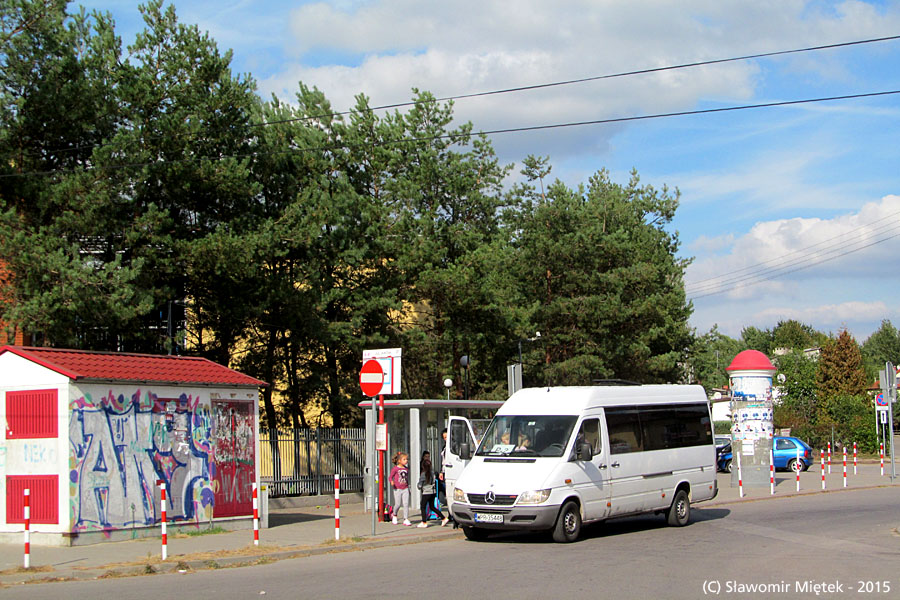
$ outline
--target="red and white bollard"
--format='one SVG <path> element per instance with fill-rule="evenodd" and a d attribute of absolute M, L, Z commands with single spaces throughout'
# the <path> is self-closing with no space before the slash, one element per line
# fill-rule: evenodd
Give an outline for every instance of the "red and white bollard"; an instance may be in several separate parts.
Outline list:
<path fill-rule="evenodd" d="M 800 460 L 800 450 L 798 445 L 796 452 L 796 463 L 797 467 L 796 472 L 796 491 L 799 492 L 800 490 L 800 472 L 802 469 L 802 464 Z"/>
<path fill-rule="evenodd" d="M 770 494 L 774 495 L 775 491 L 774 474 L 774 457 L 773 452 L 770 452 Z"/>
<path fill-rule="evenodd" d="M 853 469 L 854 475 L 857 475 L 857 444 L 855 441 L 853 444 Z"/>
<path fill-rule="evenodd" d="M 258 547 L 259 544 L 259 514 L 258 491 L 258 486 L 256 482 L 252 482 L 252 497 L 253 519 L 253 544 Z"/>
<path fill-rule="evenodd" d="M 881 476 L 884 476 L 884 444 L 882 441 L 880 444 L 880 458 Z"/>
<path fill-rule="evenodd" d="M 162 560 L 167 560 L 167 527 L 166 504 L 166 490 L 164 482 L 160 482 L 161 498 L 161 541 L 162 539 L 161 556 Z"/>
<path fill-rule="evenodd" d="M 339 496 L 340 492 L 340 478 L 339 474 L 334 474 L 334 488 L 335 510 L 335 540 L 340 540 L 340 513 L 339 515 L 340 500 Z"/>
<path fill-rule="evenodd" d="M 843 487 L 847 488 L 847 458 L 846 445 L 843 448 Z"/>
<path fill-rule="evenodd" d="M 744 496 L 742 484 L 742 477 L 741 458 L 740 460 L 741 453 L 737 451 L 736 455 L 737 461 L 738 475 L 739 493 L 739 497 L 742 498 Z"/>
<path fill-rule="evenodd" d="M 30 489 L 26 488 L 24 492 L 23 519 L 24 517 L 24 569 L 30 569 Z"/>
<path fill-rule="evenodd" d="M 831 444 L 829 441 L 827 445 L 828 455 L 828 474 L 831 474 L 832 458 L 832 451 Z"/>
<path fill-rule="evenodd" d="M 824 465 L 825 453 L 823 449 L 820 454 L 821 478 L 821 482 L 822 490 L 826 490 L 825 469 L 825 463 Z"/>

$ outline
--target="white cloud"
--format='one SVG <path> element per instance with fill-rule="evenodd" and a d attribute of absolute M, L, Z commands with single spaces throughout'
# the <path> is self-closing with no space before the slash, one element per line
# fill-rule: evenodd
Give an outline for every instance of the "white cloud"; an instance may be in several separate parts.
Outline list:
<path fill-rule="evenodd" d="M 900 196 L 890 195 L 877 202 L 866 203 L 859 211 L 830 219 L 812 218 L 798 218 L 759 222 L 746 234 L 734 240 L 730 254 L 698 258 L 687 270 L 686 280 L 689 296 L 704 296 L 711 293 L 735 288 L 738 295 L 761 295 L 783 280 L 792 284 L 813 278 L 843 278 L 877 277 L 885 274 L 885 265 L 895 263 L 900 250 Z M 694 244 L 691 249 L 703 248 Z M 759 282 L 764 285 L 750 285 Z"/>
<path fill-rule="evenodd" d="M 774 324 L 780 321 L 792 319 L 805 323 L 818 323 L 817 328 L 836 333 L 845 326 L 851 333 L 855 330 L 863 332 L 863 337 L 857 341 L 862 341 L 872 332 L 868 330 L 870 323 L 876 323 L 896 312 L 881 301 L 868 302 L 862 301 L 850 301 L 837 304 L 826 304 L 801 308 L 791 307 L 772 307 L 756 312 L 753 316 L 753 322 L 770 323 Z"/>

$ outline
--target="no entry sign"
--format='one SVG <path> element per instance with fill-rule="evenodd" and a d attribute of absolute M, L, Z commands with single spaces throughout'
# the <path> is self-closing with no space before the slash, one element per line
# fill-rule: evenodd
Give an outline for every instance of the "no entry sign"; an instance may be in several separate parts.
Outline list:
<path fill-rule="evenodd" d="M 371 359 L 364 363 L 360 372 L 360 383 L 361 389 L 364 395 L 371 397 L 379 394 L 383 386 L 385 374 L 380 363 L 377 360 Z"/>

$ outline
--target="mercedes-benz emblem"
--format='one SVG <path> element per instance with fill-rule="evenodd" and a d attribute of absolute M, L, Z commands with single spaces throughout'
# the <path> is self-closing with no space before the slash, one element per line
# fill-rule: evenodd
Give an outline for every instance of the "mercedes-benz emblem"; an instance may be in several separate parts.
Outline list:
<path fill-rule="evenodd" d="M 493 504 L 496 500 L 494 492 L 491 490 L 486 493 L 485 498 L 485 502 L 488 504 Z"/>

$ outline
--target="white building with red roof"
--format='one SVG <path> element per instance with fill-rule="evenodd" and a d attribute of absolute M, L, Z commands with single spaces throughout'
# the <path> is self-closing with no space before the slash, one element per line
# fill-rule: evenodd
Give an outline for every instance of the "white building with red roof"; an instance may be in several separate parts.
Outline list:
<path fill-rule="evenodd" d="M 32 538 L 35 543 L 66 545 L 159 534 L 161 486 L 167 492 L 167 521 L 174 527 L 201 527 L 215 519 L 221 527 L 247 526 L 252 515 L 252 484 L 259 484 L 258 395 L 263 382 L 203 358 L 102 352 L 15 346 L 0 347 L 0 419 L 6 428 L 0 447 L 0 500 L 5 508 L 0 525 L 0 540 L 19 540 L 23 526 L 24 489 L 29 489 Z"/>

